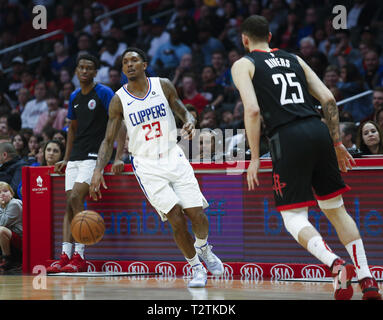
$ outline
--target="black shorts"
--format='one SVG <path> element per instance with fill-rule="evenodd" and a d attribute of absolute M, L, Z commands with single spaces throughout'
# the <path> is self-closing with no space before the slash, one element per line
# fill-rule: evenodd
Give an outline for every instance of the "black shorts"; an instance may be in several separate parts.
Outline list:
<path fill-rule="evenodd" d="M 327 126 L 319 118 L 311 117 L 290 123 L 280 128 L 270 139 L 270 150 L 273 164 L 272 183 L 276 208 L 280 211 L 316 205 L 318 200 L 325 200 L 330 199 L 343 193 L 351 189 L 344 182 L 341 176 L 332 140 Z"/>

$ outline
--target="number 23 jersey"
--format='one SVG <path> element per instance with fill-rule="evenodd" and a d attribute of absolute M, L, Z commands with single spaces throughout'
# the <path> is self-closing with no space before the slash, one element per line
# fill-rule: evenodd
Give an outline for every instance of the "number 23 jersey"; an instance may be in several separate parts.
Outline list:
<path fill-rule="evenodd" d="M 160 78 L 156 77 L 147 77 L 148 89 L 146 93 L 143 97 L 139 97 L 128 91 L 126 83 L 116 93 L 119 97 L 122 103 L 123 109 L 123 113 L 129 139 L 129 152 L 134 156 L 158 158 L 159 154 L 165 153 L 177 144 L 177 131 L 175 119 L 172 111 L 161 87 Z"/>
<path fill-rule="evenodd" d="M 266 127 L 266 133 L 269 137 L 281 126 L 293 121 L 303 118 L 315 116 L 320 117 L 314 106 L 308 87 L 304 72 L 295 55 L 279 49 L 271 49 L 270 52 L 255 50 L 245 55 L 255 66 L 255 72 L 252 79 L 263 119 Z"/>

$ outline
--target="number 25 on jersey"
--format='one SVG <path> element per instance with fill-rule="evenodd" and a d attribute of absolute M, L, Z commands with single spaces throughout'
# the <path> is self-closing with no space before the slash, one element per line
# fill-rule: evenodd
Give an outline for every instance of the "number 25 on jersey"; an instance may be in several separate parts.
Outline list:
<path fill-rule="evenodd" d="M 143 124 L 142 129 L 146 131 L 145 138 L 146 141 L 148 141 L 158 137 L 162 136 L 162 133 L 159 121 L 148 124 L 144 125 Z"/>
<path fill-rule="evenodd" d="M 280 73 L 276 73 L 278 74 L 273 74 L 272 77 L 273 81 L 275 85 L 281 84 L 281 92 L 280 101 L 281 105 L 289 104 L 293 104 L 304 103 L 304 100 L 303 93 L 301 85 L 298 81 L 294 81 L 293 78 L 295 78 L 297 74 L 293 73 L 286 73 L 284 74 Z M 288 87 L 290 88 L 295 87 L 297 91 L 297 93 L 291 93 L 290 97 L 287 96 Z"/>

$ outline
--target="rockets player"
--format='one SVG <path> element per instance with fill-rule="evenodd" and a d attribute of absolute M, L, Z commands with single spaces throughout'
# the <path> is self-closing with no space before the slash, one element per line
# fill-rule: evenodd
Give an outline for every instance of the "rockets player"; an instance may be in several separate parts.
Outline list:
<path fill-rule="evenodd" d="M 177 130 L 173 111 L 184 123 L 182 133 L 183 137 L 191 140 L 195 126 L 195 119 L 187 110 L 181 101 L 173 85 L 168 79 L 146 76 L 145 71 L 148 64 L 146 54 L 138 48 L 129 48 L 122 54 L 122 70 L 128 79 L 128 83 L 122 86 L 116 93 L 109 106 L 109 119 L 104 139 L 99 149 L 98 156 L 89 191 L 91 198 L 97 201 L 101 197 L 100 186 L 106 187 L 102 172 L 109 160 L 113 149 L 113 143 L 123 120 L 126 125 L 129 138 L 129 150 L 131 154 L 131 163 L 138 182 L 147 199 L 156 210 L 163 221 L 168 221 L 172 228 L 174 240 L 191 267 L 193 275 L 192 280 L 188 283 L 188 287 L 205 287 L 207 280 L 207 272 L 201 262 L 200 257 L 205 263 L 207 268 L 212 274 L 217 276 L 222 274 L 224 270 L 222 261 L 212 252 L 212 246 L 207 242 L 208 234 L 208 220 L 203 210 L 209 205 L 201 192 L 192 167 L 177 143 Z M 195 241 L 187 229 L 187 222 L 185 216 L 191 220 Z"/>
<path fill-rule="evenodd" d="M 308 219 L 308 206 L 318 205 L 335 228 L 340 240 L 351 256 L 363 295 L 363 299 L 381 299 L 378 286 L 369 269 L 363 243 L 356 225 L 345 209 L 342 196 L 349 188 L 344 184 L 339 168 L 345 173 L 355 162 L 342 143 L 340 137 L 338 110 L 333 95 L 307 64 L 299 57 L 278 49 L 270 49 L 269 44 L 271 37 L 268 21 L 264 17 L 255 15 L 246 19 L 242 25 L 242 42 L 247 52 L 245 56 L 234 63 L 232 67 L 233 80 L 240 93 L 245 110 L 245 126 L 251 152 L 251 161 L 248 169 L 247 178 L 250 191 L 258 182 L 260 122 L 260 115 L 262 113 L 269 139 L 273 165 L 273 187 L 276 206 L 280 212 L 286 228 L 296 241 L 322 262 L 328 266 L 333 274 L 344 280 L 341 286 L 336 288 L 335 299 L 351 299 L 353 292 L 351 282 L 354 272 L 354 267 L 347 264 L 330 250 L 321 236 Z M 321 102 L 327 125 L 323 123 L 312 102 L 311 95 Z M 316 202 L 312 189 L 315 190 Z"/>

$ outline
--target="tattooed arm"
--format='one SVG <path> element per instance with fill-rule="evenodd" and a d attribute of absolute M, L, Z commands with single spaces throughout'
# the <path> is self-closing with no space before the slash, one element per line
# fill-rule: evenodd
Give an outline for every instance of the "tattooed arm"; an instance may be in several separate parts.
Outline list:
<path fill-rule="evenodd" d="M 334 145 L 339 144 L 341 141 L 339 125 L 339 114 L 335 99 L 328 99 L 330 100 L 321 102 L 323 110 L 327 125 L 334 143 Z"/>
<path fill-rule="evenodd" d="M 190 112 L 186 108 L 179 97 L 175 87 L 171 81 L 165 78 L 161 78 L 160 81 L 162 89 L 169 103 L 169 105 L 173 112 L 182 120 L 184 124 L 182 130 L 182 134 L 184 138 L 191 139 L 194 133 L 195 123 L 196 125 L 196 120 Z"/>
<path fill-rule="evenodd" d="M 342 143 L 339 126 L 339 114 L 335 99 L 332 93 L 309 66 L 299 57 L 297 58 L 304 71 L 310 94 L 316 98 L 321 104 L 329 131 L 333 141 L 340 170 L 344 172 L 348 169 L 352 169 L 352 164 L 356 165 L 354 160 Z"/>
<path fill-rule="evenodd" d="M 120 130 L 121 125 L 123 117 L 123 110 L 120 98 L 115 94 L 110 103 L 109 108 L 109 119 L 107 125 L 105 136 L 101 144 L 98 152 L 98 156 L 95 169 L 94 170 L 89 190 L 90 197 L 94 200 L 98 200 L 98 196 L 101 200 L 100 184 L 102 184 L 105 189 L 107 189 L 103 176 L 103 169 L 108 163 L 112 155 L 113 149 L 113 145 L 117 135 Z"/>

